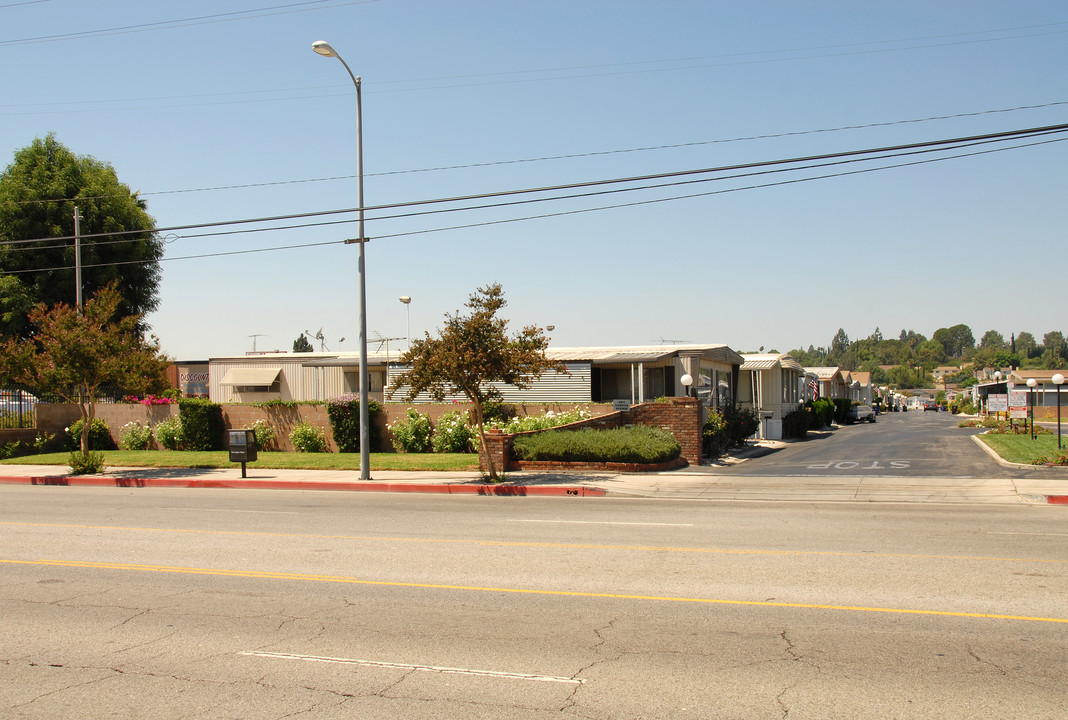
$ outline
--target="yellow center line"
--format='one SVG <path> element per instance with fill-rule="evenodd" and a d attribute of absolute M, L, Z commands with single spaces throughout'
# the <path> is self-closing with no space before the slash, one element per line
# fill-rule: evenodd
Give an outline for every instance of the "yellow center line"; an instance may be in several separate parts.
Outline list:
<path fill-rule="evenodd" d="M 367 580 L 345 576 L 294 573 L 271 571 L 231 570 L 226 569 L 59 560 L 18 560 L 0 559 L 0 564 L 42 566 L 200 575 L 242 578 L 352 584 L 357 585 L 496 593 L 584 598 L 600 598 L 719 605 L 767 607 L 932 616 L 1024 621 L 1068 624 L 1068 618 L 1053 618 L 1002 614 L 821 604 L 703 598 L 536 589 L 512 588 L 373 580 Z"/>
<path fill-rule="evenodd" d="M 418 543 L 452 545 L 471 545 L 487 547 L 502 547 L 656 552 L 791 557 L 815 556 L 944 560 L 1068 564 L 1068 559 L 1020 558 L 1004 557 L 834 551 L 748 549 L 581 543 L 566 543 L 472 539 L 459 539 L 295 533 L 168 528 L 48 523 L 10 522 L 0 521 L 0 526 L 43 527 L 92 530 L 232 536 L 342 540 L 368 542 Z"/>

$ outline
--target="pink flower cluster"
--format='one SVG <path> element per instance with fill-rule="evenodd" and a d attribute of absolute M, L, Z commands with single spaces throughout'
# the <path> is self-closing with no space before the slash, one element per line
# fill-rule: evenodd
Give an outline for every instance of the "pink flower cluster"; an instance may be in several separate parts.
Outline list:
<path fill-rule="evenodd" d="M 124 398 L 124 402 L 142 404 L 147 406 L 158 405 L 168 405 L 174 402 L 170 397 L 162 397 L 149 394 L 143 398 L 139 398 L 134 395 L 129 395 Z"/>

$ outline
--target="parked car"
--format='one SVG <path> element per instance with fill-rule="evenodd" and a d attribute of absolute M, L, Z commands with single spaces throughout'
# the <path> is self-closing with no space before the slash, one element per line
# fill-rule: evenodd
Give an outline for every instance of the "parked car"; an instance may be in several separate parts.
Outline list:
<path fill-rule="evenodd" d="M 29 392 L 9 391 L 0 391 L 0 411 L 12 413 L 32 413 L 34 406 L 39 399 Z"/>
<path fill-rule="evenodd" d="M 939 404 L 933 400 L 924 400 L 923 407 L 925 413 L 929 410 L 938 412 L 940 409 Z"/>
<path fill-rule="evenodd" d="M 860 404 L 852 406 L 847 413 L 846 418 L 847 424 L 852 424 L 861 421 L 865 421 L 872 423 L 876 423 L 876 413 L 870 405 Z"/>

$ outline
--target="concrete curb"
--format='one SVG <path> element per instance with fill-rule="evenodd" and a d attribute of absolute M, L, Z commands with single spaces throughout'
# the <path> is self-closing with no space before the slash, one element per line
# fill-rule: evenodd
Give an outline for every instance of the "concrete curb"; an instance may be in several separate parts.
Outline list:
<path fill-rule="evenodd" d="M 537 486 L 531 485 L 468 483 L 413 483 L 283 480 L 232 479 L 220 478 L 209 479 L 49 475 L 51 476 L 16 476 L 0 477 L 0 484 L 27 484 L 31 485 L 136 488 L 200 488 L 377 492 L 396 492 L 494 496 L 548 496 L 603 497 L 608 494 L 602 489 L 582 486 Z"/>

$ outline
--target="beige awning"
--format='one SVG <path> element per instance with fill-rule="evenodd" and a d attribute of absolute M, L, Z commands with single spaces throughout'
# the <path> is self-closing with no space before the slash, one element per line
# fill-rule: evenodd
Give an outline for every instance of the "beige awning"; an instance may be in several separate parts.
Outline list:
<path fill-rule="evenodd" d="M 264 367 L 262 368 L 231 368 L 226 373 L 220 384 L 226 386 L 255 386 L 270 387 L 277 379 L 282 367 Z"/>

